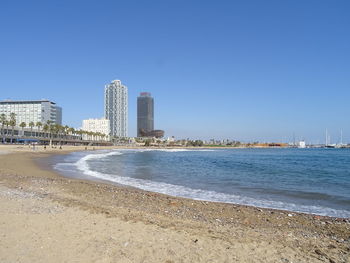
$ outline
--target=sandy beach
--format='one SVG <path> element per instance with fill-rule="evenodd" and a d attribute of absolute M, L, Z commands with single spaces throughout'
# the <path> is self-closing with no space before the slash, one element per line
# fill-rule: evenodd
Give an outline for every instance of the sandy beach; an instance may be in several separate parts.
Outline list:
<path fill-rule="evenodd" d="M 0 146 L 0 262 L 186 262 L 350 262 L 350 220 L 236 205 L 199 201 L 168 196 L 116 185 L 65 178 L 38 164 L 38 160 L 54 154 L 62 154 L 86 149 L 83 147 L 67 147 L 56 149 L 37 147 L 34 151 L 27 146 Z"/>

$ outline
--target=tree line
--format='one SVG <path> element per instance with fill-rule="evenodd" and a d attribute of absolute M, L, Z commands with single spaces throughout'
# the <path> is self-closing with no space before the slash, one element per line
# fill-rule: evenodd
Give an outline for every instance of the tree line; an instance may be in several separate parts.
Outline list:
<path fill-rule="evenodd" d="M 51 139 L 55 136 L 62 139 L 74 139 L 74 137 L 86 135 L 87 140 L 104 140 L 108 135 L 99 132 L 95 132 L 82 130 L 77 130 L 72 127 L 66 126 L 68 125 L 63 126 L 52 122 L 49 120 L 45 123 L 39 122 L 33 123 L 35 122 L 24 123 L 26 122 L 21 122 L 18 126 L 22 128 L 22 132 L 24 132 L 24 128 L 28 127 L 31 129 L 30 133 L 30 137 L 42 137 L 46 138 Z M 4 142 L 5 128 L 6 125 L 6 135 L 8 135 L 9 127 L 11 127 L 11 142 L 13 142 L 14 135 L 14 131 L 17 124 L 16 119 L 16 114 L 11 112 L 8 120 L 4 113 L 0 115 L 1 130 L 1 134 Z M 33 134 L 33 129 L 35 126 L 37 129 L 37 133 L 41 134 L 41 136 L 35 136 L 36 133 Z"/>

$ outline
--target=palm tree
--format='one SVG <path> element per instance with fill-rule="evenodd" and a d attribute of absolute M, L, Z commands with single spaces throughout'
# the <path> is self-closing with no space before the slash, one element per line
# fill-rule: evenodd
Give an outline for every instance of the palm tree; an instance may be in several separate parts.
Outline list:
<path fill-rule="evenodd" d="M 7 130 L 6 133 L 8 136 L 8 130 L 10 123 L 10 121 L 8 120 L 5 121 L 6 129 Z"/>
<path fill-rule="evenodd" d="M 60 125 L 58 124 L 53 124 L 52 127 L 53 134 L 54 132 L 56 134 L 56 138 L 59 138 L 60 129 Z"/>
<path fill-rule="evenodd" d="M 90 141 L 93 140 L 93 135 L 94 133 L 90 131 L 87 131 L 87 135 L 90 137 L 88 137 Z"/>
<path fill-rule="evenodd" d="M 96 132 L 97 140 L 100 141 L 101 139 L 101 133 L 100 132 Z"/>
<path fill-rule="evenodd" d="M 31 129 L 31 138 L 33 134 L 32 133 L 33 127 L 35 126 L 34 122 L 30 122 L 28 125 Z"/>
<path fill-rule="evenodd" d="M 50 127 L 49 125 L 50 137 L 50 145 L 52 148 L 52 140 L 54 137 L 55 132 L 57 135 L 58 131 L 58 127 L 54 124 L 51 123 Z"/>
<path fill-rule="evenodd" d="M 26 123 L 25 122 L 21 122 L 19 126 L 22 128 L 22 135 L 24 135 L 24 128 L 26 127 Z"/>
<path fill-rule="evenodd" d="M 90 136 L 90 133 L 87 131 L 83 130 L 82 133 L 84 136 L 85 134 L 85 140 L 89 140 Z"/>
<path fill-rule="evenodd" d="M 66 124 L 65 126 L 61 126 L 62 138 L 65 139 L 66 139 L 67 135 L 67 131 L 68 127 Z"/>
<path fill-rule="evenodd" d="M 69 131 L 69 126 L 65 125 L 63 128 L 64 137 L 67 141 L 67 135 Z"/>
<path fill-rule="evenodd" d="M 65 132 L 65 127 L 61 125 L 57 125 L 58 130 L 60 134 L 60 138 L 64 138 Z"/>
<path fill-rule="evenodd" d="M 16 114 L 12 112 L 11 114 L 10 112 L 10 119 L 9 124 L 12 128 L 11 143 L 13 143 L 14 132 L 14 128 L 16 125 Z"/>
<path fill-rule="evenodd" d="M 71 135 L 71 139 L 75 138 L 73 137 L 75 133 L 76 132 L 74 128 L 70 127 L 71 128 L 68 128 L 67 132 Z"/>
<path fill-rule="evenodd" d="M 62 125 L 56 124 L 55 123 L 54 128 L 55 132 L 58 140 L 59 139 L 60 139 L 60 143 L 61 145 L 61 140 L 63 136 L 64 128 Z"/>
<path fill-rule="evenodd" d="M 50 125 L 46 124 L 43 126 L 44 136 L 44 137 L 48 137 L 49 126 Z"/>
<path fill-rule="evenodd" d="M 40 128 L 44 125 L 40 122 L 36 122 L 36 127 L 38 127 L 39 134 L 40 134 Z M 39 135 L 39 136 L 40 136 L 41 135 Z"/>
<path fill-rule="evenodd" d="M 83 135 L 87 134 L 86 133 L 85 131 L 81 130 L 79 130 L 79 135 L 82 137 L 80 137 L 82 141 L 83 139 Z"/>
<path fill-rule="evenodd" d="M 48 129 L 49 135 L 48 133 L 50 141 L 49 145 L 52 146 L 52 133 L 54 129 L 52 123 L 52 121 L 51 120 L 47 120 Z"/>
<path fill-rule="evenodd" d="M 81 130 L 77 130 L 76 129 L 75 134 L 81 136 L 82 135 L 82 131 Z M 80 138 L 81 140 L 81 137 Z"/>
<path fill-rule="evenodd" d="M 58 125 L 57 124 L 58 131 L 60 134 L 60 136 L 59 136 L 61 140 L 60 139 L 60 144 L 62 144 L 62 139 L 64 139 L 66 134 L 66 126 Z"/>
<path fill-rule="evenodd" d="M 96 141 L 97 137 L 96 139 L 97 135 L 97 132 L 91 132 L 92 134 L 92 140 L 95 141 Z"/>
<path fill-rule="evenodd" d="M 84 140 L 88 140 L 88 132 L 84 130 L 80 130 L 80 134 L 82 139 Z"/>
<path fill-rule="evenodd" d="M 5 125 L 7 121 L 6 119 L 6 115 L 4 113 L 0 115 L 0 121 L 2 126 L 1 131 L 2 138 L 2 142 L 4 142 L 4 125 Z"/>
<path fill-rule="evenodd" d="M 88 136 L 87 131 L 81 130 L 80 131 L 81 139 L 83 140 L 87 140 L 88 138 L 86 137 Z M 86 136 L 84 136 L 85 134 Z"/>

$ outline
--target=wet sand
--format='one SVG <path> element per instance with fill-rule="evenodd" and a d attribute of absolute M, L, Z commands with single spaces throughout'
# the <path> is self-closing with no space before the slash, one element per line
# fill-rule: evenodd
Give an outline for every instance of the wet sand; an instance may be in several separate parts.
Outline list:
<path fill-rule="evenodd" d="M 34 151 L 27 147 L 0 146 L 0 177 L 0 262 L 234 262 L 350 262 L 350 219 L 341 219 L 236 205 L 198 201 L 148 192 L 132 188 L 82 180 L 76 180 L 63 177 L 45 168 L 38 166 L 37 160 L 56 154 L 61 154 L 84 149 L 85 147 L 66 147 L 62 150 L 38 148 Z"/>

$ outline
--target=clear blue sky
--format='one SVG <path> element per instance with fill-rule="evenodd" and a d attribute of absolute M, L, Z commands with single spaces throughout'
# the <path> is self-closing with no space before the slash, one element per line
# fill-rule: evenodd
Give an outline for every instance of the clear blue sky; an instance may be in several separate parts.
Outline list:
<path fill-rule="evenodd" d="M 136 136 L 136 97 L 140 91 L 150 91 L 155 99 L 155 128 L 164 129 L 167 136 L 174 135 L 178 138 L 211 138 L 270 141 L 292 140 L 293 131 L 297 138 L 315 142 L 324 142 L 325 128 L 329 129 L 334 143 L 339 139 L 340 129 L 344 130 L 344 141 L 350 141 L 350 1 L 345 0 L 241 1 L 166 0 L 158 1 L 22 1 L 2 0 L 0 6 L 0 99 L 37 99 L 46 98 L 56 102 L 63 107 L 63 122 L 71 126 L 80 127 L 82 119 L 103 116 L 103 99 L 104 85 L 115 79 L 120 79 L 129 89 L 129 136 Z"/>

